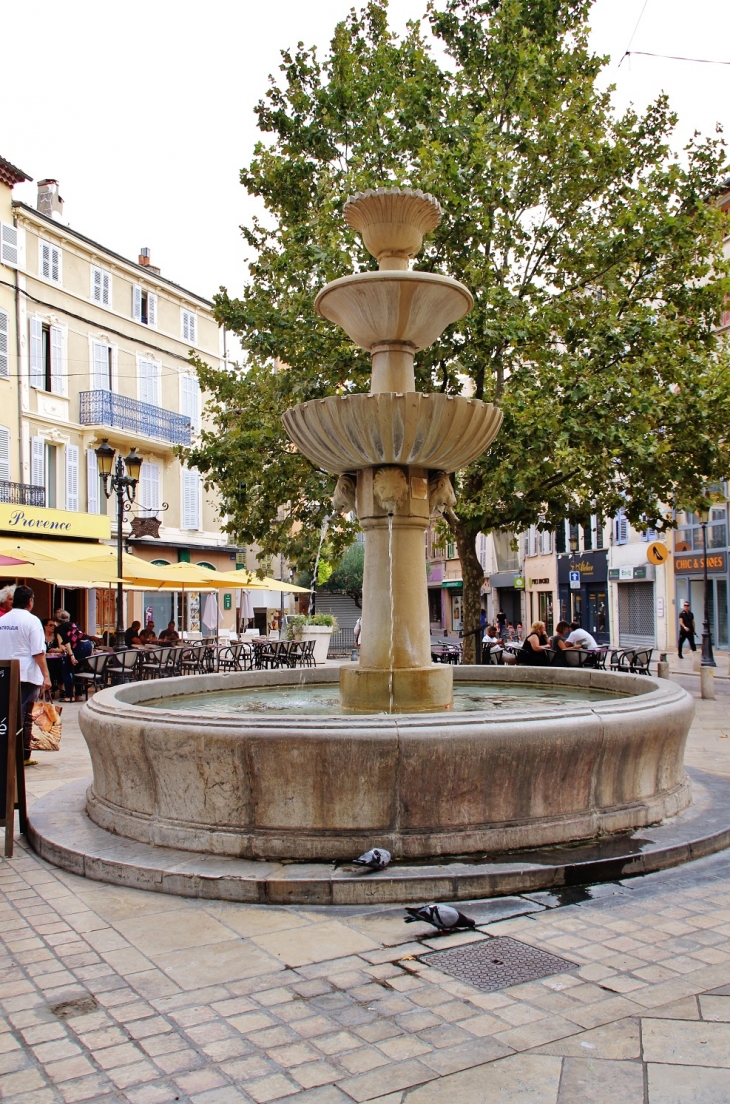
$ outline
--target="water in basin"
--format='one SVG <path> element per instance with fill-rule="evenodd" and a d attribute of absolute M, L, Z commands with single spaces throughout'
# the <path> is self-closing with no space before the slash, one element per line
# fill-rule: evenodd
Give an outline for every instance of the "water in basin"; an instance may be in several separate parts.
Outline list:
<path fill-rule="evenodd" d="M 237 715 L 253 713 L 272 715 L 333 715 L 350 712 L 341 708 L 338 683 L 263 687 L 190 694 L 151 700 L 144 703 L 148 707 L 177 711 Z M 459 682 L 454 684 L 452 712 L 495 711 L 512 708 L 541 708 L 576 702 L 593 703 L 627 696 L 603 690 L 523 684 L 475 683 Z"/>

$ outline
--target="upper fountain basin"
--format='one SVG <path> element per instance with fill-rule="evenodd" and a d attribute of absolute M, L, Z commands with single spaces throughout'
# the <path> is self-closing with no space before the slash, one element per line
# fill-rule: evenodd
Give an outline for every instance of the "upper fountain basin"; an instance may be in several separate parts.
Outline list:
<path fill-rule="evenodd" d="M 351 472 L 382 464 L 401 464 L 451 472 L 464 468 L 485 451 L 499 430 L 503 415 L 498 408 L 476 399 L 432 393 L 409 392 L 404 394 L 384 392 L 330 397 L 305 403 L 288 410 L 282 416 L 287 433 L 303 454 L 318 467 L 333 473 Z"/>
<path fill-rule="evenodd" d="M 425 348 L 437 340 L 446 327 L 466 315 L 473 307 L 473 297 L 465 286 L 450 277 L 419 271 L 369 271 L 343 277 L 325 286 L 315 299 L 315 310 L 323 317 L 339 325 L 357 345 L 369 351 L 378 345 L 394 342 L 410 344 L 416 350 Z"/>

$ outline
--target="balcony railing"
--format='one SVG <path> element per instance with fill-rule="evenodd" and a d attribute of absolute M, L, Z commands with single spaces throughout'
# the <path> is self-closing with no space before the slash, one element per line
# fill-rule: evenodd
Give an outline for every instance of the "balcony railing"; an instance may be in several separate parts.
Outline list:
<path fill-rule="evenodd" d="M 80 392 L 80 423 L 86 425 L 103 425 L 126 430 L 139 435 L 155 438 L 177 445 L 188 445 L 191 440 L 191 423 L 190 418 L 159 407 L 104 390 Z"/>
<path fill-rule="evenodd" d="M 45 507 L 45 488 L 41 486 L 24 484 L 0 480 L 0 503 L 29 506 Z"/>

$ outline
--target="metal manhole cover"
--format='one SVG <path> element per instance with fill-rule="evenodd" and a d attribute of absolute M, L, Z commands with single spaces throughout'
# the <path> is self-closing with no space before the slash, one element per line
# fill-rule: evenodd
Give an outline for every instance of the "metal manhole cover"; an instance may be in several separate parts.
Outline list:
<path fill-rule="evenodd" d="M 575 969 L 577 964 L 509 937 L 498 937 L 424 955 L 420 958 L 426 964 L 468 983 L 481 990 L 489 992 Z"/>

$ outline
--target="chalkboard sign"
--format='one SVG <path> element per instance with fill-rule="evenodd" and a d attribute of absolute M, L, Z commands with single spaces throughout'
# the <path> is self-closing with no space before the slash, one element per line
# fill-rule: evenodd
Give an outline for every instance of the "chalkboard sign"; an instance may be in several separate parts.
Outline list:
<path fill-rule="evenodd" d="M 20 665 L 18 660 L 2 660 L 0 664 L 0 826 L 5 827 L 5 857 L 11 857 L 13 853 L 14 811 L 17 797 L 21 833 L 26 829 L 26 804 L 20 690 Z"/>

